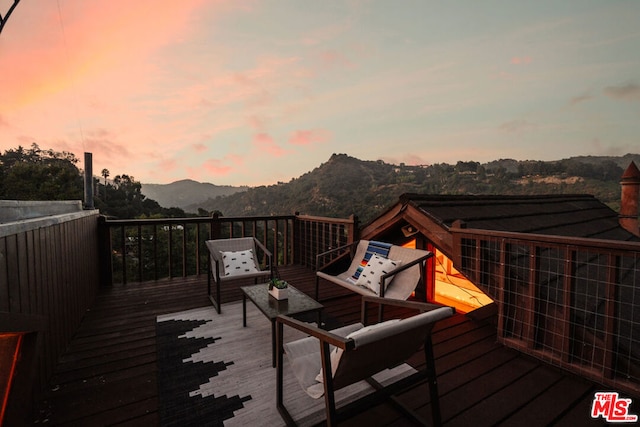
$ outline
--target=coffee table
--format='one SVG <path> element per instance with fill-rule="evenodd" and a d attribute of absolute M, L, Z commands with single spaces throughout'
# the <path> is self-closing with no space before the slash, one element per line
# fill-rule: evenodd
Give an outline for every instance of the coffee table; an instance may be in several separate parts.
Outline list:
<path fill-rule="evenodd" d="M 318 314 L 318 325 L 321 325 L 321 312 L 323 305 L 313 299 L 289 284 L 287 290 L 288 298 L 283 300 L 278 300 L 268 294 L 268 283 L 241 287 L 243 295 L 243 327 L 247 327 L 246 318 L 246 302 L 247 298 L 271 321 L 272 341 L 272 365 L 276 368 L 276 342 L 275 321 L 278 315 L 293 315 L 316 311 Z"/>

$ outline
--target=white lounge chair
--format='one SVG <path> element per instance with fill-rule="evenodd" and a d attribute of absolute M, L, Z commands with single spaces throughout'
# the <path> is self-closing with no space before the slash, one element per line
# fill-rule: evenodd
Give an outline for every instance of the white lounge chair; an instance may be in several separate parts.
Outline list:
<path fill-rule="evenodd" d="M 285 316 L 277 317 L 277 367 L 276 392 L 277 408 L 287 425 L 297 425 L 284 405 L 283 374 L 285 353 L 290 367 L 302 387 L 311 398 L 318 398 L 324 395 L 327 426 L 332 426 L 354 408 L 367 409 L 371 402 L 392 396 L 404 387 L 426 379 L 429 387 L 433 425 L 441 425 L 441 418 L 431 337 L 431 331 L 437 321 L 450 317 L 455 313 L 455 308 L 417 302 L 393 300 L 366 296 L 362 298 L 362 318 L 360 323 L 329 331 L 325 331 L 313 325 Z M 425 368 L 384 387 L 371 377 L 382 371 L 402 364 L 415 354 L 422 347 L 424 348 Z M 400 320 L 392 320 L 365 327 L 368 303 L 374 303 L 414 309 L 422 313 Z M 377 391 L 337 410 L 334 391 L 366 379 Z M 305 332 L 309 337 L 283 345 L 284 325 Z M 393 399 L 391 400 L 408 415 L 424 425 L 424 420 L 415 417 L 414 413 Z"/>
<path fill-rule="evenodd" d="M 426 285 L 425 276 L 426 260 L 434 254 L 429 251 L 414 249 L 386 243 L 367 240 L 361 240 L 325 252 L 317 255 L 316 262 L 316 280 L 315 299 L 320 301 L 320 284 L 322 280 L 338 285 L 364 296 L 373 296 L 401 300 L 407 300 L 420 285 L 424 289 Z M 378 269 L 372 260 L 375 256 L 378 261 Z M 348 266 L 345 271 L 345 264 Z"/>
<path fill-rule="evenodd" d="M 259 241 L 253 237 L 207 240 L 206 244 L 210 254 L 208 273 L 208 291 L 209 297 L 217 312 L 221 313 L 221 284 L 234 280 L 253 278 L 255 284 L 259 279 L 266 281 L 273 276 L 273 265 L 271 252 Z M 260 255 L 264 255 L 266 268 L 261 270 Z M 211 284 L 212 279 L 215 285 L 215 294 L 213 294 Z"/>

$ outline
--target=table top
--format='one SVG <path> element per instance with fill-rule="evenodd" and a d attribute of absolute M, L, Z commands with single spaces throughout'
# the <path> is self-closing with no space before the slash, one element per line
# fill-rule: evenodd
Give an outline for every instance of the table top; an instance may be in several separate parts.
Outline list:
<path fill-rule="evenodd" d="M 281 314 L 286 315 L 292 315 L 322 309 L 323 305 L 316 301 L 312 298 L 290 285 L 287 287 L 288 298 L 283 300 L 278 300 L 268 294 L 268 283 L 255 285 L 239 287 L 245 295 L 252 301 L 265 316 L 272 320 Z"/>

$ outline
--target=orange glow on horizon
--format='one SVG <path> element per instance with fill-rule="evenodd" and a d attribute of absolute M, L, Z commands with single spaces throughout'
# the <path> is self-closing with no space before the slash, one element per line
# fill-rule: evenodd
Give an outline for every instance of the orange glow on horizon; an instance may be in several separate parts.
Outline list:
<path fill-rule="evenodd" d="M 189 34 L 191 17 L 205 2 L 201 0 L 192 0 L 182 3 L 180 8 L 154 7 L 155 3 L 143 1 L 128 4 L 124 14 L 120 5 L 105 1 L 74 4 L 63 7 L 59 13 L 51 11 L 44 16 L 40 16 L 42 29 L 39 33 L 27 32 L 15 35 L 22 38 L 22 51 L 9 51 L 5 56 L 20 67 L 3 64 L 8 71 L 3 76 L 3 97 L 9 110 L 19 109 L 25 106 L 40 102 L 69 90 L 77 91 L 80 86 L 95 87 L 95 80 L 114 80 L 114 70 L 118 69 L 117 76 L 131 76 L 135 71 L 143 76 L 153 71 L 143 60 L 174 41 Z M 123 59 L 132 65 L 123 72 L 121 66 Z M 140 83 L 140 79 L 132 79 L 131 87 Z M 13 43 L 8 45 L 7 49 L 12 49 Z"/>

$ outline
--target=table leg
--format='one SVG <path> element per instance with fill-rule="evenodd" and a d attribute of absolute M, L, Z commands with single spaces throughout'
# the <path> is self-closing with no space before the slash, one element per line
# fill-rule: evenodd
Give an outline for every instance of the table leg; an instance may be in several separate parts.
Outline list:
<path fill-rule="evenodd" d="M 247 326 L 246 319 L 246 296 L 243 292 L 243 300 L 242 304 L 243 314 L 243 327 L 245 327 Z"/>
<path fill-rule="evenodd" d="M 272 343 L 272 367 L 276 368 L 276 324 L 275 319 L 271 321 Z"/>

